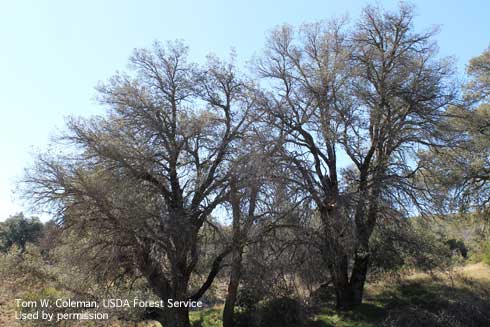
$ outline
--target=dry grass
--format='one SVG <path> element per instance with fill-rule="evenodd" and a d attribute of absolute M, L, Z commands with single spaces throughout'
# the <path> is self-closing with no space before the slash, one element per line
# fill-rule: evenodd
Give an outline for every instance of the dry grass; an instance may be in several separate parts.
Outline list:
<path fill-rule="evenodd" d="M 16 309 L 15 302 L 15 298 L 22 298 L 22 295 L 29 291 L 33 291 L 36 287 L 25 283 L 21 283 L 10 279 L 2 279 L 0 282 L 0 327 L 10 327 L 37 326 L 34 324 L 30 324 L 26 322 L 21 322 L 15 319 L 15 313 Z M 64 322 L 57 324 L 53 322 L 52 326 L 89 327 L 96 327 L 100 326 L 109 327 L 161 327 L 160 323 L 153 321 L 131 322 L 123 322 L 115 320 L 111 321 L 102 321 L 97 323 L 93 322 Z"/>

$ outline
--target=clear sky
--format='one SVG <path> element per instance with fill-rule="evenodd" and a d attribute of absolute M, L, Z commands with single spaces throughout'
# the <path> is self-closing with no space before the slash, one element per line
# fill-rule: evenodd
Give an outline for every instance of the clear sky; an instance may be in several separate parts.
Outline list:
<path fill-rule="evenodd" d="M 87 115 L 103 112 L 101 108 L 93 102 L 94 88 L 98 81 L 105 80 L 117 70 L 124 70 L 133 48 L 148 47 L 156 40 L 184 39 L 190 47 L 192 60 L 201 61 L 210 51 L 224 57 L 234 47 L 240 62 L 245 62 L 262 49 L 267 32 L 278 24 L 287 23 L 294 25 L 345 14 L 355 20 L 368 1 L 298 0 L 294 1 L 282 0 L 220 0 L 128 1 L 122 0 L 46 1 L 0 0 L 0 163 L 0 221 L 24 209 L 12 192 L 25 167 L 32 161 L 32 153 L 46 146 L 50 135 L 62 126 L 67 115 Z M 480 54 L 490 43 L 490 0 L 427 0 L 413 2 L 417 8 L 416 28 L 423 29 L 438 24 L 442 28 L 438 38 L 441 55 L 456 57 L 461 74 L 469 58 Z M 395 8 L 397 1 L 377 1 L 387 8 Z"/>

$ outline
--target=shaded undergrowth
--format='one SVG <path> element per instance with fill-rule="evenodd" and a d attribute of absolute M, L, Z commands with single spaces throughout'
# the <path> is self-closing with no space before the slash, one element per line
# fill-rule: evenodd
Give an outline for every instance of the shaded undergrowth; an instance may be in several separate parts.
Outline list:
<path fill-rule="evenodd" d="M 344 312 L 338 312 L 333 308 L 331 303 L 322 305 L 320 309 L 306 321 L 305 327 L 452 327 L 471 327 L 490 326 L 490 267 L 482 264 L 477 264 L 458 269 L 450 273 L 429 275 L 420 273 L 407 276 L 397 282 L 369 285 L 366 292 L 366 299 L 364 303 L 353 310 Z M 215 308 L 192 313 L 192 320 L 195 326 L 214 327 L 222 326 L 221 321 L 221 308 Z"/>

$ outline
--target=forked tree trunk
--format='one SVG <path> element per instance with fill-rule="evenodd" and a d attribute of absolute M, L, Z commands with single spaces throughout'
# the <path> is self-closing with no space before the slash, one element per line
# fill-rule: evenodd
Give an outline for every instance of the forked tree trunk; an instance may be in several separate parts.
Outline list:
<path fill-rule="evenodd" d="M 370 234 L 368 230 L 362 237 L 363 251 L 355 255 L 353 259 L 352 270 L 349 269 L 349 257 L 343 249 L 343 245 L 328 238 L 326 246 L 330 251 L 324 254 L 329 256 L 334 259 L 330 261 L 329 268 L 331 275 L 336 297 L 336 308 L 339 310 L 350 310 L 359 305 L 362 304 L 364 288 L 369 264 L 368 244 Z M 333 219 L 340 219 L 335 209 L 331 209 L 322 212 L 324 224 L 331 223 Z M 326 230 L 326 237 L 330 233 Z"/>
<path fill-rule="evenodd" d="M 350 310 L 359 305 L 362 304 L 363 298 L 363 294 L 369 263 L 369 256 L 355 256 L 354 262 L 351 274 L 350 280 L 338 276 L 333 276 L 333 282 L 336 293 L 336 308 L 339 310 Z M 340 268 L 343 270 L 341 276 L 347 276 L 348 272 L 346 266 Z"/>
<path fill-rule="evenodd" d="M 356 215 L 356 235 L 359 246 L 354 256 L 350 279 L 346 285 L 342 285 L 337 292 L 337 308 L 340 310 L 349 310 L 361 304 L 363 299 L 363 293 L 366 279 L 370 261 L 369 248 L 369 241 L 375 225 L 378 208 L 377 198 L 380 191 L 379 187 L 375 187 L 371 192 L 370 196 L 371 202 L 366 213 L 364 210 L 364 202 L 359 206 Z M 348 273 L 348 264 L 342 266 L 342 269 Z M 365 220 L 361 219 L 366 215 Z"/>
<path fill-rule="evenodd" d="M 183 307 L 178 307 L 170 308 L 164 307 L 154 311 L 151 318 L 161 323 L 165 327 L 169 326 L 176 327 L 190 327 L 189 312 L 189 308 Z M 158 283 L 154 282 L 153 283 L 149 282 L 155 292 L 161 299 L 166 305 L 169 298 L 176 301 L 186 301 L 187 299 L 184 294 L 178 295 L 173 298 L 165 294 L 170 294 L 175 290 L 170 290 L 170 292 L 166 293 L 167 289 L 158 288 L 158 292 L 154 287 L 158 287 Z"/>
<path fill-rule="evenodd" d="M 165 275 L 161 270 L 159 263 L 154 261 L 153 261 L 148 252 L 146 254 L 139 257 L 140 268 L 154 293 L 167 305 L 167 300 L 170 299 L 178 301 L 188 301 L 187 290 L 190 274 L 184 271 L 173 271 L 172 282 Z M 170 308 L 164 307 L 153 311 L 151 317 L 153 319 L 158 321 L 165 327 L 190 327 L 189 313 L 189 309 L 184 307 L 176 308 Z"/>

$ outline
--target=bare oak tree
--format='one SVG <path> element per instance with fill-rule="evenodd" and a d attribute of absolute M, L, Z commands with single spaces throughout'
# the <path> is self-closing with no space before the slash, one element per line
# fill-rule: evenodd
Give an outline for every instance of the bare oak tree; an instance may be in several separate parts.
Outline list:
<path fill-rule="evenodd" d="M 244 262 L 243 257 L 248 245 L 258 241 L 265 230 L 262 226 L 265 220 L 271 220 L 275 196 L 273 183 L 271 179 L 271 173 L 274 169 L 272 158 L 274 147 L 264 142 L 265 137 L 261 136 L 266 132 L 255 125 L 242 140 L 241 147 L 236 153 L 236 157 L 230 170 L 229 181 L 230 189 L 227 203 L 231 218 L 231 242 L 232 247 L 228 289 L 223 312 L 223 327 L 234 327 L 234 314 L 238 291 L 242 276 Z"/>
<path fill-rule="evenodd" d="M 265 93 L 262 105 L 268 121 L 282 147 L 277 162 L 289 171 L 288 180 L 296 188 L 300 188 L 311 200 L 321 218 L 324 243 L 322 249 L 336 292 L 338 309 L 347 309 L 361 303 L 370 259 L 370 238 L 380 216 L 404 209 L 411 205 L 422 206 L 415 194 L 422 192 L 415 177 L 419 169 L 416 154 L 418 149 L 441 141 L 435 127 L 455 94 L 447 79 L 451 76 L 451 61 L 437 59 L 435 46 L 432 41 L 433 31 L 417 34 L 413 29 L 413 9 L 402 4 L 398 12 L 392 13 L 376 7 L 367 7 L 353 31 L 348 31 L 343 20 L 305 25 L 297 33 L 289 26 L 280 27 L 271 34 L 264 57 L 258 63 L 259 73 L 270 81 L 271 89 Z"/>
<path fill-rule="evenodd" d="M 189 283 L 201 255 L 200 245 L 201 229 L 214 209 L 228 197 L 228 172 L 229 160 L 244 128 L 248 111 L 253 104 L 254 98 L 248 94 L 248 85 L 240 77 L 231 63 L 225 63 L 211 57 L 204 68 L 187 62 L 187 49 L 180 41 L 163 46 L 156 43 L 152 51 L 136 50 L 130 60 L 135 75 L 118 74 L 98 88 L 100 102 L 110 108 L 105 116 L 86 119 L 71 119 L 68 124 L 69 132 L 61 139 L 65 152 L 40 157 L 26 179 L 28 194 L 38 203 L 48 203 L 56 208 L 60 219 L 67 227 L 84 226 L 91 229 L 93 233 L 105 235 L 106 245 L 122 250 L 144 277 L 155 294 L 163 300 L 197 300 L 204 294 L 221 268 L 222 259 L 233 250 L 227 246 L 216 257 L 201 287 L 194 290 L 189 290 Z M 188 307 L 161 310 L 158 319 L 166 325 L 179 327 L 189 326 Z"/>

